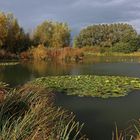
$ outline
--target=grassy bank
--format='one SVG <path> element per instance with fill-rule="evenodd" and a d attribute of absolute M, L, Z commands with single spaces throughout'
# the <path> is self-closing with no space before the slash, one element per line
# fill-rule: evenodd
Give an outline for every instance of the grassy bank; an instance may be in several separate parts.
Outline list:
<path fill-rule="evenodd" d="M 123 53 L 111 52 L 106 52 L 102 53 L 98 52 L 86 52 L 85 51 L 84 56 L 88 57 L 99 56 L 125 56 L 130 57 L 128 56 L 133 57 L 131 56 L 139 57 L 140 56 L 140 52 L 127 53 Z"/>
<path fill-rule="evenodd" d="M 84 75 L 80 75 L 76 76 L 54 76 L 39 78 L 34 81 L 31 82 L 31 84 L 36 85 L 41 85 L 51 90 L 52 91 L 56 91 L 61 92 L 59 91 L 65 92 L 69 95 L 76 95 L 81 97 L 84 96 L 98 97 L 105 98 L 114 97 L 118 97 L 127 95 L 128 92 L 134 89 L 140 89 L 140 79 L 138 78 L 123 77 L 115 76 L 102 76 Z"/>
<path fill-rule="evenodd" d="M 128 91 L 132 90 L 136 88 L 140 89 L 140 79 L 136 78 L 120 77 L 116 76 L 99 76 L 82 75 L 78 76 L 57 76 L 40 78 L 28 83 L 25 85 L 17 89 L 9 89 L 7 84 L 0 82 L 0 93 L 1 97 L 0 104 L 0 139 L 3 140 L 89 140 L 81 134 L 81 130 L 83 126 L 78 123 L 80 122 L 75 122 L 73 113 L 71 113 L 61 108 L 56 107 L 53 103 L 54 99 L 54 91 L 64 91 L 71 95 L 103 97 L 103 98 L 125 96 L 128 92 Z M 126 130 L 120 131 L 116 128 L 112 136 L 112 140 L 139 140 L 140 132 L 140 121 L 133 121 L 131 127 Z M 89 95 L 86 93 L 90 93 Z"/>
<path fill-rule="evenodd" d="M 18 65 L 20 63 L 18 62 L 0 62 L 0 66 L 7 66 Z"/>
<path fill-rule="evenodd" d="M 81 50 L 83 53 L 85 57 L 83 58 L 90 57 L 92 58 L 94 56 L 140 56 L 140 52 L 138 51 L 131 52 L 127 53 L 123 52 L 117 52 L 113 51 L 109 48 L 105 48 L 98 46 L 99 47 L 94 46 L 96 47 L 92 46 L 94 47 L 85 47 L 81 48 Z"/>
<path fill-rule="evenodd" d="M 12 56 L 12 55 L 9 57 L 6 56 L 6 53 L 2 54 L 0 58 L 1 61 L 6 60 L 11 60 L 15 61 L 20 60 L 27 60 L 44 61 L 64 61 L 68 62 L 73 61 L 71 62 L 77 61 L 75 62 L 84 60 L 85 61 L 90 58 L 90 59 L 94 59 L 94 56 L 119 56 L 134 57 L 138 57 L 140 56 L 140 52 L 139 51 L 135 52 L 126 53 L 120 52 L 114 52 L 110 50 L 107 48 L 95 47 L 91 47 L 75 48 L 71 47 L 59 48 L 48 48 L 43 45 L 38 45 L 38 46 L 31 48 L 26 51 L 22 52 L 21 53 L 16 55 L 16 54 Z"/>
<path fill-rule="evenodd" d="M 127 95 L 128 92 L 134 89 L 140 89 L 140 79 L 136 78 L 125 77 L 113 76 L 96 76 L 84 75 L 81 75 L 77 76 L 57 76 L 45 77 L 37 79 L 28 84 L 31 85 L 40 85 L 44 87 L 46 87 L 51 91 L 65 92 L 69 95 L 85 96 L 100 97 L 104 98 L 113 97 L 118 97 Z M 138 120 L 134 120 L 130 122 L 128 128 L 127 128 L 123 130 L 119 130 L 116 125 L 116 127 L 112 135 L 112 140 L 140 140 L 140 121 Z"/>
<path fill-rule="evenodd" d="M 74 115 L 71 113 L 61 108 L 55 107 L 53 103 L 54 97 L 53 98 L 53 93 L 50 94 L 48 90 L 39 86 L 33 86 L 26 85 L 23 87 L 19 89 L 13 89 L 9 90 L 4 88 L 6 88 L 6 84 L 2 83 L 0 83 L 0 91 L 2 96 L 3 94 L 3 98 L 0 103 L 0 139 L 3 140 L 67 140 L 71 139 L 75 140 L 77 139 L 86 140 L 86 138 L 80 134 L 83 125 L 81 125 L 77 122 L 74 121 Z"/>
<path fill-rule="evenodd" d="M 47 48 L 43 45 L 39 45 L 36 47 L 32 47 L 34 48 L 27 50 L 29 51 L 23 52 L 21 53 L 20 56 L 21 59 L 29 59 L 38 61 L 42 60 L 47 61 L 53 60 L 57 61 L 55 60 L 68 61 L 75 61 L 82 60 L 83 58 L 83 53 L 81 49 L 77 48 L 73 48 L 69 47 L 61 48 L 55 49 L 57 48 Z"/>

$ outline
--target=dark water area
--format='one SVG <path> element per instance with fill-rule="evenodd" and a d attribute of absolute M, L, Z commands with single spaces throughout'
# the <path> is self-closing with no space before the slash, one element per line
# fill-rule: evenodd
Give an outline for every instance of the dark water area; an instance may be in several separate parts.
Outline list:
<path fill-rule="evenodd" d="M 115 131 L 115 123 L 116 123 L 119 129 L 125 129 L 130 126 L 130 122 L 134 119 L 139 119 L 140 115 L 140 107 L 139 109 L 140 103 L 140 91 L 134 91 L 129 94 L 129 95 L 125 97 L 115 98 L 103 99 L 99 98 L 85 97 L 65 96 L 67 95 L 63 94 L 56 95 L 56 105 L 63 107 L 69 110 L 70 111 L 75 113 L 76 117 L 76 119 L 82 123 L 84 123 L 83 133 L 87 134 L 90 140 L 111 140 L 112 138 L 112 132 Z"/>
<path fill-rule="evenodd" d="M 132 91 L 129 95 L 125 97 L 115 98 L 104 99 L 98 98 L 84 97 L 68 96 L 64 94 L 56 94 L 56 100 L 55 102 L 57 106 L 61 106 L 75 113 L 77 120 L 85 124 L 83 129 L 83 133 L 84 133 L 92 140 L 111 140 L 112 132 L 115 127 L 115 121 L 118 127 L 118 128 L 122 129 L 128 126 L 128 122 L 133 119 L 138 119 L 140 116 L 140 108 L 139 110 L 140 102 L 140 91 Z M 51 75 L 77 75 L 81 74 L 102 75 L 112 75 L 121 76 L 140 77 L 140 57 L 94 57 L 94 59 L 83 62 L 75 63 L 53 62 L 21 62 L 17 65 L 1 66 L 0 64 L 0 81 L 3 81 L 9 84 L 13 87 L 15 86 L 22 85 L 27 82 L 39 77 Z"/>

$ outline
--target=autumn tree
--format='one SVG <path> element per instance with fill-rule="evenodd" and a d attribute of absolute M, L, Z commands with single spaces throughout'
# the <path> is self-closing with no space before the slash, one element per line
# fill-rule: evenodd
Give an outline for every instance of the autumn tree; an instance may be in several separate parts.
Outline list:
<path fill-rule="evenodd" d="M 31 47 L 32 43 L 30 36 L 31 35 L 27 32 L 26 34 L 23 29 L 24 28 L 20 28 L 20 33 L 19 38 L 16 42 L 17 44 L 15 50 L 18 52 L 22 52 L 27 50 Z"/>
<path fill-rule="evenodd" d="M 2 47 L 6 39 L 7 33 L 8 32 L 7 27 L 7 18 L 5 14 L 1 12 L 0 13 L 0 47 Z"/>
<path fill-rule="evenodd" d="M 55 48 L 60 48 L 68 46 L 70 42 L 70 30 L 67 24 L 63 23 L 48 21 L 43 22 L 42 24 L 38 25 L 34 32 L 33 37 L 33 39 L 35 43 L 35 45 L 42 44 L 43 44 L 48 47 Z"/>
<path fill-rule="evenodd" d="M 63 48 L 69 46 L 70 42 L 70 30 L 67 24 L 65 23 L 60 23 L 56 22 L 58 23 L 54 23 L 54 28 L 52 38 L 51 42 L 52 40 L 52 47 L 57 48 Z"/>
<path fill-rule="evenodd" d="M 14 16 L 13 14 L 9 13 L 8 14 L 0 13 L 0 47 L 5 50 L 10 52 L 15 53 L 27 50 L 30 45 L 31 45 L 30 40 L 29 34 L 24 32 L 23 28 L 21 28 L 17 20 Z"/>
<path fill-rule="evenodd" d="M 52 36 L 53 32 L 53 25 L 51 21 L 46 21 L 44 22 L 36 27 L 36 28 L 33 34 L 33 38 L 34 42 L 36 45 L 39 44 L 43 44 L 49 47 L 50 47 L 51 43 Z"/>
<path fill-rule="evenodd" d="M 7 27 L 8 33 L 7 31 L 6 41 L 4 46 L 6 49 L 7 50 L 12 52 L 16 52 L 16 49 L 18 49 L 17 46 L 18 45 L 17 42 L 19 41 L 21 33 L 20 31 L 21 31 L 20 27 L 17 20 L 13 15 L 14 14 L 7 14 L 6 18 L 7 16 L 7 21 L 6 25 L 7 23 Z"/>

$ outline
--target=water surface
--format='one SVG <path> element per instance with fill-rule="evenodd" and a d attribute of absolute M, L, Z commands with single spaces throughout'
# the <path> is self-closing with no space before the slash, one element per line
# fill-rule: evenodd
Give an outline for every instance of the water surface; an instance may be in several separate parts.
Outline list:
<path fill-rule="evenodd" d="M 132 119 L 139 119 L 140 115 L 140 110 L 139 108 L 140 104 L 139 99 L 140 101 L 140 91 L 134 91 L 125 97 L 116 98 L 102 99 L 100 98 L 84 97 L 67 96 L 63 94 L 60 94 L 56 96 L 56 104 L 65 108 L 75 113 L 76 115 L 76 119 L 82 123 L 84 122 L 85 123 L 83 131 L 83 133 L 86 133 L 88 137 L 92 140 L 111 140 L 112 136 L 112 131 L 115 130 L 115 122 L 120 130 L 125 128 L 125 129 L 129 127 L 131 123 Z"/>
<path fill-rule="evenodd" d="M 61 106 L 75 113 L 77 119 L 81 122 L 86 124 L 83 130 L 91 140 L 111 140 L 112 131 L 114 127 L 115 121 L 119 128 L 124 128 L 127 124 L 129 120 L 134 119 L 138 119 L 140 116 L 140 110 L 139 108 L 140 104 L 139 99 L 140 101 L 140 96 L 139 91 L 134 91 L 126 97 L 116 98 L 102 99 L 98 98 L 82 97 L 83 98 L 72 96 L 68 96 L 61 94 L 56 95 L 56 105 Z M 123 76 L 140 77 L 140 57 L 93 57 L 95 58 L 88 60 L 90 61 L 75 63 L 53 62 L 42 62 L 36 63 L 38 62 L 22 62 L 17 65 L 9 66 L 0 66 L 0 80 L 10 84 L 12 86 L 16 86 L 21 85 L 25 83 L 38 77 L 46 76 L 51 75 L 77 75 L 81 74 L 102 75 L 114 75 Z"/>

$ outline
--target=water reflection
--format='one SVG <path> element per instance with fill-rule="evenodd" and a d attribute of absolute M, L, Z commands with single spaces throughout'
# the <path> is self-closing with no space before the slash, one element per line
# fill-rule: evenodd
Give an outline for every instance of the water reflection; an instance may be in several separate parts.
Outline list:
<path fill-rule="evenodd" d="M 130 63 L 131 62 L 135 62 L 139 63 L 140 61 L 140 57 L 136 56 L 130 56 L 132 57 L 128 56 L 94 56 L 92 57 L 86 58 L 84 61 L 84 63 L 91 63 L 89 64 L 93 63 L 106 62 L 106 63 L 111 62 L 115 62 L 113 63 L 118 62 L 125 62 L 123 63 L 128 62 Z"/>
<path fill-rule="evenodd" d="M 27 68 L 30 72 L 35 73 L 37 73 L 35 74 L 41 76 L 52 75 L 66 75 L 70 73 L 71 69 L 72 69 L 80 64 L 81 63 L 74 63 L 58 62 L 30 62 L 28 63 L 23 63 L 21 64 L 22 66 Z"/>
<path fill-rule="evenodd" d="M 139 61 L 140 63 L 140 58 L 138 57 L 96 57 L 94 56 L 91 60 L 91 58 L 81 62 L 74 63 L 57 62 L 22 62 L 17 65 L 9 66 L 0 66 L 0 80 L 1 80 L 8 83 L 12 86 L 16 86 L 17 85 L 22 84 L 30 80 L 32 80 L 38 77 L 46 76 L 51 75 L 76 75 L 81 74 L 110 75 L 118 75 L 127 76 L 140 77 L 140 66 Z"/>

